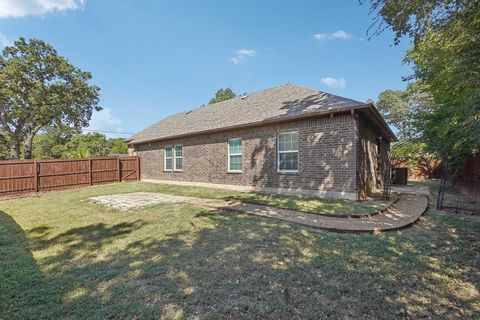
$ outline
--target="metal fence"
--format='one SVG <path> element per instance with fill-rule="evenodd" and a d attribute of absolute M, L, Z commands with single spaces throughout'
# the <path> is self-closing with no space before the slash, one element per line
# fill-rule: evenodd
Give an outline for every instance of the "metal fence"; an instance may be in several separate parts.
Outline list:
<path fill-rule="evenodd" d="M 121 181 L 139 180 L 139 173 L 140 169 L 139 158 L 135 156 L 127 157 L 105 157 L 97 158 L 50 160 L 36 160 L 0 161 L 0 195 L 16 194 L 60 189 L 79 186 L 86 186 Z"/>
<path fill-rule="evenodd" d="M 474 175 L 469 175 L 449 176 L 448 169 L 448 165 L 444 164 L 437 202 L 437 209 L 452 209 L 456 212 L 475 214 L 480 214 L 480 176 Z"/>

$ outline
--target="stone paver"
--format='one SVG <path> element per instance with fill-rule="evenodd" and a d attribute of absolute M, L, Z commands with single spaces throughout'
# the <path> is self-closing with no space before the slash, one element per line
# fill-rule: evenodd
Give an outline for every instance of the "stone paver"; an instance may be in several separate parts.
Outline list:
<path fill-rule="evenodd" d="M 300 224 L 315 228 L 338 232 L 369 232 L 398 230 L 409 226 L 418 220 L 420 216 L 424 213 L 428 205 L 428 199 L 426 196 L 417 194 L 401 194 L 399 201 L 386 211 L 374 216 L 363 218 L 343 218 L 323 216 L 285 209 L 275 208 L 263 205 L 250 204 L 238 202 L 229 204 L 222 209 L 224 209 L 258 216 L 267 217 Z"/>
<path fill-rule="evenodd" d="M 163 203 L 186 203 L 210 207 L 215 205 L 214 200 L 192 197 L 178 196 L 172 195 L 149 192 L 136 192 L 138 193 L 119 194 L 93 197 L 89 197 L 89 201 L 100 204 L 116 209 L 124 211 L 134 210 L 141 207 Z"/>
<path fill-rule="evenodd" d="M 315 228 L 338 232 L 370 232 L 396 230 L 412 225 L 424 213 L 428 205 L 428 197 L 420 193 L 405 193 L 399 194 L 399 200 L 385 211 L 375 215 L 362 218 L 333 217 L 262 205 L 246 203 L 238 201 L 221 202 L 211 199 L 170 195 L 150 192 L 133 193 L 91 197 L 90 201 L 123 211 L 133 210 L 145 206 L 163 203 L 186 203 L 218 210 L 224 210 L 277 219 L 300 224 Z"/>

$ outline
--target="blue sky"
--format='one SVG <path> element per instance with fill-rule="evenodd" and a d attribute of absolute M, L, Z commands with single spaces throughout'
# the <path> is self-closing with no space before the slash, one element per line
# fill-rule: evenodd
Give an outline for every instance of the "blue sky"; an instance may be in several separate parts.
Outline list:
<path fill-rule="evenodd" d="M 366 33 L 372 21 L 366 6 L 360 6 L 357 0 L 315 1 L 297 0 L 293 1 L 255 0 L 236 1 L 136 0 L 0 0 L 0 46 L 7 45 L 20 36 L 27 38 L 39 38 L 51 44 L 74 65 L 93 74 L 92 83 L 101 87 L 101 105 L 106 110 L 94 115 L 90 129 L 120 132 L 136 132 L 168 115 L 199 106 L 208 102 L 218 88 L 230 87 L 237 93 L 251 92 L 288 83 L 298 84 L 362 101 L 377 97 L 381 91 L 389 88 L 400 89 L 405 87 L 402 77 L 410 74 L 410 67 L 401 64 L 408 42 L 393 47 L 393 34 L 388 31 L 368 41 Z M 112 134 L 125 137 L 129 135 Z"/>

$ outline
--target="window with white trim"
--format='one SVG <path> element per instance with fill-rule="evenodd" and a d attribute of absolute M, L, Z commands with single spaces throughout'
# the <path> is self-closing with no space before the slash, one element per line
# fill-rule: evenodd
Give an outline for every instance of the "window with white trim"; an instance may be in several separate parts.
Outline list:
<path fill-rule="evenodd" d="M 173 148 L 170 146 L 164 148 L 164 170 L 167 171 L 171 171 L 173 168 Z"/>
<path fill-rule="evenodd" d="M 242 170 L 242 164 L 243 160 L 242 151 L 242 138 L 233 138 L 228 140 L 228 171 L 231 172 L 241 172 Z"/>
<path fill-rule="evenodd" d="M 278 133 L 277 140 L 277 170 L 280 172 L 298 172 L 299 164 L 299 137 L 298 130 L 294 132 L 290 132 Z"/>
<path fill-rule="evenodd" d="M 183 147 L 180 145 L 178 145 L 174 147 L 175 154 L 174 155 L 174 170 L 177 171 L 182 171 L 183 169 Z"/>

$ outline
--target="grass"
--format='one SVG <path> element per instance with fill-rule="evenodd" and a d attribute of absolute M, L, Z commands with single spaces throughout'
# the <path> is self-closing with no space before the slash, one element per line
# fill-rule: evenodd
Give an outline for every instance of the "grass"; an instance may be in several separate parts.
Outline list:
<path fill-rule="evenodd" d="M 409 181 L 408 184 L 410 184 L 414 186 L 428 188 L 430 193 L 434 195 L 438 193 L 439 188 L 440 184 L 440 180 L 438 179 L 430 179 L 428 180 L 423 180 L 413 181 Z M 448 188 L 449 186 L 447 185 L 446 187 Z"/>
<path fill-rule="evenodd" d="M 344 200 L 332 199 L 307 198 L 288 196 L 284 196 L 250 193 L 243 193 L 235 196 L 234 198 L 244 202 L 258 204 L 274 206 L 283 208 L 303 211 L 313 213 L 344 215 L 360 215 L 373 213 L 379 209 L 381 205 L 386 205 L 386 203 L 378 202 L 363 202 Z"/>
<path fill-rule="evenodd" d="M 311 230 L 280 221 L 229 213 L 216 212 L 181 204 L 161 204 L 126 213 L 91 204 L 87 200 L 88 196 L 139 191 L 149 191 L 224 199 L 236 195 L 230 191 L 155 185 L 140 183 L 125 183 L 44 194 L 39 196 L 0 201 L 0 319 L 39 319 L 62 318 L 100 319 L 267 318 L 273 319 L 350 318 L 450 318 L 475 319 L 480 317 L 480 263 L 479 222 L 466 220 L 441 212 L 429 211 L 419 224 L 402 232 L 373 235 L 344 235 Z"/>

